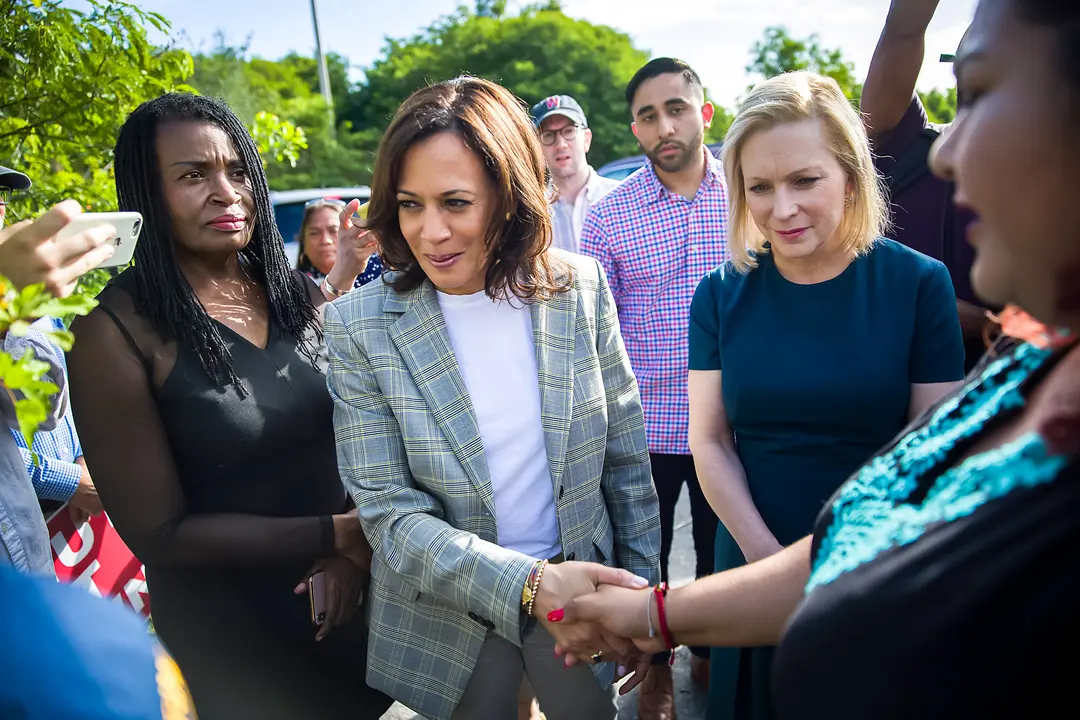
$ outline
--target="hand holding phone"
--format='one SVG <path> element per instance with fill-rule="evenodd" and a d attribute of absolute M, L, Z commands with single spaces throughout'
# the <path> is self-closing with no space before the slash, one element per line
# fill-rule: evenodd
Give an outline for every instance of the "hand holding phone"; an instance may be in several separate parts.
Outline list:
<path fill-rule="evenodd" d="M 100 264 L 115 252 L 111 241 L 113 226 L 98 222 L 93 228 L 68 230 L 75 218 L 80 216 L 81 208 L 75 200 L 64 200 L 33 221 L 25 220 L 0 230 L 0 271 L 19 289 L 38 283 L 44 284 L 47 291 L 57 297 L 67 297 L 74 289 L 79 277 Z"/>
<path fill-rule="evenodd" d="M 349 622 L 357 612 L 363 599 L 364 587 L 367 581 L 367 572 L 344 556 L 318 560 L 293 590 L 296 595 L 308 594 L 312 624 L 318 628 L 314 638 L 320 642 L 335 628 Z"/>
<path fill-rule="evenodd" d="M 308 590 L 312 624 L 317 626 L 321 626 L 325 622 L 327 613 L 325 571 L 320 570 L 311 574 L 308 579 Z"/>
<path fill-rule="evenodd" d="M 120 267 L 130 263 L 134 253 L 136 244 L 140 236 L 143 223 L 142 215 L 137 212 L 110 212 L 106 213 L 82 213 L 74 217 L 57 235 L 58 241 L 92 228 L 103 226 L 112 226 L 114 231 L 109 241 L 114 247 L 114 254 L 96 267 L 100 268 Z"/>

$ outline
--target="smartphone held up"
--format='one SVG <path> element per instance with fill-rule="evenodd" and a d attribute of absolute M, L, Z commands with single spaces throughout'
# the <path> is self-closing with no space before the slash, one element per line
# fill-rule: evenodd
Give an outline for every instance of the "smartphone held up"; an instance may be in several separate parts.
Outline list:
<path fill-rule="evenodd" d="M 310 575 L 308 582 L 308 590 L 312 624 L 317 626 L 322 625 L 326 618 L 325 573 L 326 572 L 320 570 Z"/>
<path fill-rule="evenodd" d="M 111 243 L 114 247 L 114 254 L 96 267 L 100 268 L 111 268 L 124 266 L 131 262 L 137 242 L 140 236 L 143 224 L 143 218 L 139 212 L 107 212 L 103 213 L 81 213 L 75 217 L 57 233 L 57 240 L 66 238 L 95 227 L 110 225 L 115 229 Z"/>

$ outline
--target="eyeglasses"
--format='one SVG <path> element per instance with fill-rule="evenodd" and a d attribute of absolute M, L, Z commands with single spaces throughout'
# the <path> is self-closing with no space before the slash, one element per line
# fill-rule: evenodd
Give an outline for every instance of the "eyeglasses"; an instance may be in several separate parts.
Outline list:
<path fill-rule="evenodd" d="M 545 146 L 552 146 L 557 140 L 557 135 L 568 141 L 573 141 L 576 137 L 581 126 L 575 124 L 564 126 L 556 131 L 545 131 L 540 133 L 540 137 L 541 143 Z"/>
<path fill-rule="evenodd" d="M 305 209 L 318 205 L 330 205 L 343 208 L 348 204 L 339 198 L 316 198 L 306 202 L 304 206 Z"/>
<path fill-rule="evenodd" d="M 12 193 L 12 189 L 8 187 L 0 186 L 0 205 L 6 205 L 9 201 Z"/>

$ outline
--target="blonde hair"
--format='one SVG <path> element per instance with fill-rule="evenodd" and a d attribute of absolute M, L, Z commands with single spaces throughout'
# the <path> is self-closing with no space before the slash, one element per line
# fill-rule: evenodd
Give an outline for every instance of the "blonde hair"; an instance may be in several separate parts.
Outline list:
<path fill-rule="evenodd" d="M 865 130 L 860 117 L 833 79 L 800 70 L 776 76 L 755 86 L 741 105 L 725 139 L 722 151 L 722 159 L 730 195 L 728 242 L 735 270 L 744 273 L 757 266 L 756 256 L 767 252 L 766 240 L 748 212 L 742 168 L 741 154 L 746 141 L 754 134 L 781 124 L 817 119 L 824 125 L 830 147 L 852 186 L 850 205 L 846 205 L 839 229 L 843 240 L 842 251 L 858 256 L 868 251 L 877 239 L 886 232 L 889 224 L 889 210 L 883 184 L 874 166 Z"/>

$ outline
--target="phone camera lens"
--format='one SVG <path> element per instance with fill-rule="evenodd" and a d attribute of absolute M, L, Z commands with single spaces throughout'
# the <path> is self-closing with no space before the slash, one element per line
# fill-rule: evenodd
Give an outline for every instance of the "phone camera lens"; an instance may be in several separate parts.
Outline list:
<path fill-rule="evenodd" d="M 138 236 L 141 228 L 141 220 L 136 220 L 133 225 L 131 235 L 133 238 Z"/>

